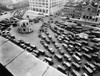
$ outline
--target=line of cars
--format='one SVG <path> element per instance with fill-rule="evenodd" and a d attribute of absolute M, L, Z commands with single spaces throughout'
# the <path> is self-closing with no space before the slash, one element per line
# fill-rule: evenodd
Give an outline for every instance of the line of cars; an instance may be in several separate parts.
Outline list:
<path fill-rule="evenodd" d="M 50 39 L 50 42 L 52 42 L 54 46 L 57 50 L 59 53 L 60 54 L 55 54 L 54 57 L 59 61 L 63 63 L 61 64 L 65 67 L 63 67 L 59 65 L 58 64 L 57 69 L 61 71 L 66 74 L 66 69 L 68 66 L 70 70 L 71 66 L 71 63 L 70 65 L 71 60 L 71 56 L 65 53 L 64 52 L 58 45 L 55 41 L 52 41 L 52 39 L 51 35 L 47 32 L 44 33 L 47 35 L 48 39 Z M 49 58 L 49 64 L 50 62 L 51 60 L 52 62 L 52 59 L 50 60 Z M 63 61 L 63 57 L 64 59 L 67 61 Z M 42 39 L 46 42 L 43 38 L 42 36 Z M 46 37 L 45 36 L 45 38 L 46 38 Z M 43 42 L 43 41 L 42 40 L 42 42 Z M 44 45 L 44 44 L 43 43 L 43 45 Z M 71 47 L 71 46 L 70 45 L 70 47 Z M 47 48 L 48 48 L 48 47 L 47 46 Z M 70 62 L 67 62 L 68 61 Z M 77 67 L 77 66 L 76 65 L 76 67 Z"/>
<path fill-rule="evenodd" d="M 54 28 L 50 26 L 50 28 L 55 34 L 56 32 L 55 37 L 56 39 L 57 37 L 58 42 L 63 44 L 64 49 L 68 51 L 70 55 L 72 54 L 73 58 L 74 61 L 76 61 L 74 62 L 78 64 L 77 66 L 77 68 L 79 64 L 79 66 L 82 67 L 80 66 L 81 62 L 82 59 L 80 59 L 84 57 L 86 59 L 86 63 L 88 60 L 91 64 L 90 65 L 86 67 L 84 66 L 86 69 L 84 70 L 88 70 L 81 75 L 84 76 L 88 76 L 93 75 L 94 72 L 97 71 L 97 70 L 99 67 L 100 62 L 98 61 L 100 60 L 98 56 L 99 56 L 99 55 L 98 51 L 99 53 L 99 49 L 95 46 L 90 46 L 88 42 L 90 41 L 88 40 L 82 39 L 78 37 L 76 39 L 75 36 L 71 35 L 73 36 L 70 35 L 68 38 L 68 34 L 66 39 L 65 37 L 64 35 L 67 35 L 63 32 L 62 34 L 61 32 L 61 37 L 59 31 L 61 31 L 57 28 L 58 27 Z M 71 49 L 71 46 L 73 49 L 73 46 L 72 46 L 70 44 L 75 45 L 74 46 L 74 50 L 75 51 L 72 50 L 68 48 L 69 46 L 70 45 L 70 47 Z M 94 59 L 94 55 L 93 57 L 94 53 L 98 54 L 95 56 L 95 59 Z M 75 52 L 75 54 L 72 53 L 70 52 Z M 74 76 L 79 76 L 77 74 Z M 62 69 L 64 69 L 63 66 Z M 65 38 L 66 40 L 63 39 Z M 61 70 L 61 67 L 60 68 Z"/>
<path fill-rule="evenodd" d="M 49 40 L 54 46 L 57 50 L 57 52 L 60 54 L 55 54 L 55 56 L 54 56 L 57 60 L 62 61 L 63 57 L 60 55 L 64 55 L 64 53 L 63 49 L 60 48 L 57 42 L 55 42 L 51 36 L 48 31 L 45 31 L 45 33 L 46 35 L 45 37 L 41 35 L 40 37 L 42 37 L 40 38 L 46 42 L 45 38 L 46 40 L 46 36 L 47 36 L 47 37 Z M 53 50 L 49 50 L 47 46 L 47 51 L 48 49 L 50 53 L 52 54 L 54 54 L 50 52 Z M 42 40 L 42 42 L 40 41 L 42 44 L 43 46 L 44 44 Z M 45 45 L 47 45 L 46 43 Z M 51 47 L 50 49 L 52 49 Z M 43 37 L 44 37 L 44 38 L 43 39 Z M 49 46 L 49 45 L 48 44 L 48 46 Z M 45 46 L 44 45 L 44 47 L 45 47 Z"/>
<path fill-rule="evenodd" d="M 8 32 L 9 33 L 2 32 L 4 33 L 1 33 L 2 36 L 8 39 L 22 48 L 30 52 L 37 57 L 40 55 L 41 55 L 45 56 L 44 61 L 50 64 L 51 65 L 53 65 L 54 64 L 53 57 L 57 59 L 57 61 L 61 62 L 62 64 L 63 65 L 59 65 L 58 64 L 57 69 L 66 74 L 68 73 L 65 73 L 69 70 L 72 74 L 74 76 L 80 76 L 79 71 L 80 73 L 81 68 L 81 64 L 83 63 L 81 63 L 83 56 L 86 60 L 86 62 L 83 67 L 84 73 L 83 72 L 82 76 L 88 76 L 92 75 L 95 71 L 96 70 L 97 72 L 97 69 L 100 70 L 100 58 L 99 58 L 97 53 L 94 52 L 98 52 L 99 50 L 94 47 L 90 47 L 88 43 L 88 41 L 83 39 L 83 40 L 78 37 L 74 36 L 76 35 L 72 33 L 69 33 L 69 34 L 64 31 L 65 30 L 59 29 L 56 27 L 52 28 L 54 27 L 49 26 L 50 29 L 54 32 L 55 36 L 55 37 L 59 43 L 61 43 L 63 48 L 64 48 L 65 51 L 59 47 L 58 43 L 54 40 L 47 30 L 48 27 L 45 27 L 43 32 L 45 35 L 40 34 L 41 41 L 40 42 L 47 50 L 51 55 L 48 55 L 45 50 L 37 49 L 38 48 L 34 45 L 31 45 L 31 44 L 27 42 L 27 43 L 22 40 L 18 40 Z M 49 47 L 49 45 L 52 43 L 57 50 L 58 54 L 56 54 L 55 50 L 52 50 L 54 49 Z M 94 53 L 94 54 L 91 55 L 91 53 Z M 96 51 L 93 50 L 96 49 Z M 67 53 L 64 52 L 66 51 Z"/>
<path fill-rule="evenodd" d="M 54 55 L 54 56 L 58 61 L 62 61 L 62 56 L 60 54 L 55 54 L 55 52 L 53 48 L 49 47 L 49 45 L 52 43 L 56 49 L 58 49 L 58 51 L 62 54 L 62 52 L 60 50 L 61 50 L 58 45 L 53 39 L 49 33 L 45 31 L 46 36 L 44 34 L 41 34 L 40 38 L 41 38 L 40 42 L 43 46 L 50 54 Z M 49 64 L 54 62 L 53 61 L 50 61 L 50 58 L 51 58 L 51 60 L 53 59 L 49 55 L 48 58 L 46 58 L 46 60 L 49 58 L 48 62 L 49 62 Z M 49 43 L 47 43 L 47 39 L 50 39 L 48 40 L 49 41 Z M 47 37 L 46 37 L 47 36 Z M 63 53 L 64 54 L 64 53 Z M 45 59 L 44 59 L 45 60 Z"/>
<path fill-rule="evenodd" d="M 67 37 L 66 39 L 65 35 L 64 36 L 59 36 L 57 35 L 59 33 L 55 34 L 55 38 L 57 38 L 58 42 L 63 43 L 63 45 L 62 45 L 64 47 L 64 49 L 68 51 L 68 45 L 65 45 L 69 43 L 69 38 Z M 80 62 L 82 60 L 78 56 L 80 56 L 80 53 L 76 53 L 78 56 L 75 56 L 73 55 L 74 60 L 76 60 L 77 62 Z M 71 62 L 72 59 L 71 59 L 70 55 L 67 54 L 64 54 L 64 57 L 67 61 Z M 52 27 L 50 27 L 53 32 L 56 32 L 57 28 L 55 29 L 55 31 L 53 31 L 53 28 Z M 70 63 L 68 63 L 63 65 L 69 66 L 67 68 L 69 67 Z M 64 67 L 60 67 L 58 66 L 58 69 L 64 69 Z M 70 48 L 74 47 L 72 45 L 69 45 L 70 46 Z M 69 49 L 69 52 L 71 53 L 71 49 Z M 75 65 L 76 67 L 79 67 Z M 60 40 L 59 38 L 61 38 Z M 71 42 L 73 44 L 73 42 Z M 62 72 L 63 70 L 61 70 Z M 63 41 L 64 40 L 64 42 Z M 67 40 L 66 40 L 67 39 Z M 82 56 L 82 55 L 81 55 Z M 65 62 L 64 63 L 65 63 Z M 73 64 L 74 65 L 74 64 Z"/>
<path fill-rule="evenodd" d="M 6 31 L 2 31 L 0 34 L 1 36 L 7 39 L 20 47 L 25 50 L 29 52 L 35 56 L 38 57 L 41 55 L 45 55 L 45 50 L 39 49 L 34 45 L 32 45 L 29 43 L 22 40 L 23 39 L 18 40 L 14 37 L 16 36 L 11 35 L 10 32 Z"/>

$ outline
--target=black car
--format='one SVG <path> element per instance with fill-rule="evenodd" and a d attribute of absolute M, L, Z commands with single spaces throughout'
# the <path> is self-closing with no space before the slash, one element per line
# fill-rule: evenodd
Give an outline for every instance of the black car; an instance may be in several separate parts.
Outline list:
<path fill-rule="evenodd" d="M 60 48 L 58 48 L 57 51 L 62 55 L 64 55 L 64 51 Z"/>
<path fill-rule="evenodd" d="M 34 45 L 29 46 L 34 50 L 37 50 L 37 47 Z"/>
<path fill-rule="evenodd" d="M 47 49 L 48 49 L 48 46 L 45 42 L 43 46 Z"/>
<path fill-rule="evenodd" d="M 33 53 L 37 54 L 37 56 L 40 56 L 40 54 L 39 50 L 33 50 Z"/>
<path fill-rule="evenodd" d="M 72 66 L 75 70 L 80 71 L 80 65 L 75 62 L 72 62 Z"/>
<path fill-rule="evenodd" d="M 53 65 L 54 63 L 52 58 L 46 57 L 44 58 L 46 59 L 42 60 L 46 62 L 50 64 L 48 65 Z"/>
<path fill-rule="evenodd" d="M 57 68 L 57 69 L 65 74 L 66 74 L 66 68 L 62 66 L 58 65 Z"/>
<path fill-rule="evenodd" d="M 26 46 L 30 46 L 30 43 L 28 42 L 25 43 Z"/>
<path fill-rule="evenodd" d="M 25 49 L 28 47 L 26 45 L 22 43 L 23 44 L 18 45 L 22 48 Z"/>
<path fill-rule="evenodd" d="M 59 47 L 60 46 L 56 43 L 54 43 L 55 48 L 58 49 Z"/>
<path fill-rule="evenodd" d="M 45 38 L 45 42 L 48 44 L 50 44 L 50 40 L 46 39 Z"/>
<path fill-rule="evenodd" d="M 48 48 L 48 51 L 52 54 L 54 54 L 55 53 L 53 49 L 52 48 Z"/>
<path fill-rule="evenodd" d="M 40 40 L 40 42 L 43 46 L 44 45 L 44 41 L 42 40 Z"/>
<path fill-rule="evenodd" d="M 55 54 L 55 58 L 56 58 L 60 61 L 62 61 L 62 56 L 59 54 Z"/>
<path fill-rule="evenodd" d="M 22 39 L 18 41 L 20 41 L 20 43 L 25 43 Z"/>
<path fill-rule="evenodd" d="M 39 49 L 37 50 L 39 51 L 41 55 L 45 55 L 45 50 Z"/>

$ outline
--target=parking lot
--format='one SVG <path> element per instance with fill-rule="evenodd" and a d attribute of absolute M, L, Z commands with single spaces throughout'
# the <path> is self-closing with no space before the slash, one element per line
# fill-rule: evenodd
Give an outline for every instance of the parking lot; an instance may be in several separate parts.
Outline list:
<path fill-rule="evenodd" d="M 73 47 L 76 48 L 72 45 L 76 42 L 72 40 L 71 39 L 66 41 L 67 35 L 68 34 L 73 36 L 74 35 L 69 33 L 72 33 L 68 30 L 65 30 L 65 29 L 60 27 L 53 23 L 49 24 L 51 25 L 46 24 L 45 23 L 43 27 L 44 31 L 43 32 L 43 29 L 41 33 L 39 32 L 41 27 L 42 27 L 43 23 L 43 22 L 40 21 L 40 22 L 33 25 L 33 28 L 34 32 L 29 34 L 21 34 L 17 32 L 17 28 L 12 28 L 11 33 L 12 36 L 13 34 L 16 38 L 16 39 L 20 40 L 21 39 L 27 43 L 30 43 L 31 45 L 35 45 L 39 50 L 43 52 L 41 55 L 38 56 L 36 55 L 38 58 L 44 61 L 49 63 L 49 64 L 55 68 L 59 69 L 61 71 L 66 74 L 70 74 L 68 75 L 73 76 L 71 72 L 75 71 L 77 75 L 78 73 L 79 75 L 84 74 L 84 70 L 82 68 L 86 62 L 92 63 L 91 62 L 86 56 L 85 58 L 85 54 L 91 58 L 92 53 L 89 52 L 89 54 L 91 55 L 86 54 L 88 53 L 88 51 L 80 51 L 78 50 L 79 48 L 74 49 L 72 50 Z M 59 28 L 62 32 L 62 34 L 59 34 L 60 32 L 56 32 L 57 28 L 58 30 L 59 31 Z M 93 42 L 88 41 L 89 42 L 88 46 L 89 45 L 93 46 Z M 45 22 L 49 21 L 47 19 L 49 18 L 44 18 L 44 22 Z M 63 43 L 61 37 L 65 37 L 65 40 L 63 40 Z M 76 57 L 78 57 L 80 62 L 77 61 Z M 75 45 L 81 46 L 81 44 L 79 43 Z M 66 69 L 66 65 L 68 65 L 69 69 Z M 66 52 L 66 48 L 69 47 L 69 51 L 67 50 Z M 97 76 L 97 74 L 93 74 L 93 76 Z M 65 34 L 64 35 L 62 29 L 63 31 L 64 29 Z M 79 66 L 79 67 L 78 69 L 75 65 Z M 70 58 L 67 58 L 67 60 L 66 60 L 66 56 Z M 76 69 L 72 71 L 71 69 L 74 69 L 72 68 Z M 54 20 L 56 21 L 57 19 L 55 18 Z M 83 40 L 84 42 L 88 42 L 86 41 Z M 47 31 L 46 33 L 45 31 L 46 29 Z M 83 49 L 85 48 L 86 49 L 84 46 Z M 45 51 L 45 54 L 42 54 L 44 53 Z M 63 70 L 61 70 L 62 67 Z M 64 71 L 65 68 L 66 71 Z M 89 76 L 91 74 L 87 75 Z M 39 37 L 40 34 L 40 39 Z M 78 42 L 77 39 L 76 41 Z M 70 71 L 67 70 L 69 70 L 70 68 Z M 76 72 L 79 71 L 81 72 Z M 60 20 L 59 18 L 58 20 Z M 84 43 L 86 44 L 88 43 Z M 57 37 L 58 36 L 60 37 Z M 69 37 L 70 39 L 70 36 Z M 76 51 L 77 50 L 79 51 Z"/>
<path fill-rule="evenodd" d="M 98 74 L 100 71 L 100 53 L 99 49 L 100 50 L 97 39 L 95 38 L 99 38 L 97 34 L 96 36 L 94 29 L 86 28 L 82 26 L 75 25 L 71 22 L 67 22 L 66 20 L 66 26 L 65 24 L 60 22 L 61 21 L 60 17 L 56 17 L 50 16 L 52 17 L 47 17 L 43 18 L 43 21 L 39 21 L 39 23 L 36 23 L 32 26 L 33 32 L 29 34 L 22 34 L 18 33 L 17 28 L 18 27 L 11 27 L 11 29 L 10 34 L 8 31 L 8 35 L 6 32 L 1 33 L 1 36 L 8 39 L 15 44 L 27 51 L 34 55 L 38 58 L 42 60 L 65 74 L 66 74 L 70 76 L 99 76 L 100 74 Z M 81 37 L 79 36 L 80 32 L 88 36 L 86 37 Z"/>

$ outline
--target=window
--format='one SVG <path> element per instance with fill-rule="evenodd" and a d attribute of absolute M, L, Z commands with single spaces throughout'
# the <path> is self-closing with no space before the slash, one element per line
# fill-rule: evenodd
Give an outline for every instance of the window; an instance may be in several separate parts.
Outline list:
<path fill-rule="evenodd" d="M 45 4 L 48 5 L 48 3 Z"/>
<path fill-rule="evenodd" d="M 45 10 L 42 11 L 45 13 Z"/>
<path fill-rule="evenodd" d="M 32 9 L 35 11 L 35 8 Z"/>
<path fill-rule="evenodd" d="M 97 16 L 99 15 L 98 13 Z"/>
<path fill-rule="evenodd" d="M 96 18 L 95 20 L 97 23 L 98 19 L 98 18 Z"/>
<path fill-rule="evenodd" d="M 23 29 L 24 32 L 27 30 Z"/>
<path fill-rule="evenodd" d="M 88 16 L 86 16 L 86 19 L 88 19 Z"/>
<path fill-rule="evenodd" d="M 89 19 L 92 19 L 91 15 Z"/>
<path fill-rule="evenodd" d="M 25 27 L 25 23 L 23 23 L 22 27 Z"/>
<path fill-rule="evenodd" d="M 100 10 L 97 11 L 100 12 Z"/>
<path fill-rule="evenodd" d="M 83 14 L 83 18 L 86 18 L 85 14 L 84 16 Z"/>
<path fill-rule="evenodd" d="M 27 23 L 26 23 L 27 25 L 29 24 Z"/>
<path fill-rule="evenodd" d="M 92 9 L 89 8 L 86 10 L 90 11 Z"/>
<path fill-rule="evenodd" d="M 38 9 L 35 10 L 38 11 Z"/>
<path fill-rule="evenodd" d="M 45 5 L 45 3 L 42 3 L 42 5 Z"/>
<path fill-rule="evenodd" d="M 41 12 L 41 8 L 39 11 Z"/>
<path fill-rule="evenodd" d="M 46 13 L 48 13 L 48 10 L 46 10 Z"/>

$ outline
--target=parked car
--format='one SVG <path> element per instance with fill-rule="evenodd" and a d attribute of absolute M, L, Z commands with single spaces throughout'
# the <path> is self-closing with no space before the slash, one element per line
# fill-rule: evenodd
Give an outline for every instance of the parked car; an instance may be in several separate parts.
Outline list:
<path fill-rule="evenodd" d="M 73 53 L 73 57 L 74 61 L 78 63 L 79 64 L 81 64 L 81 58 L 77 56 L 74 54 Z"/>
<path fill-rule="evenodd" d="M 65 62 L 65 60 L 62 64 L 62 65 L 70 70 L 71 66 L 72 65 L 68 62 Z"/>
<path fill-rule="evenodd" d="M 65 73 L 66 69 L 66 68 L 62 66 L 58 65 L 57 68 L 58 70 L 66 74 L 66 71 Z"/>
<path fill-rule="evenodd" d="M 48 51 L 52 54 L 54 54 L 55 53 L 53 49 L 54 48 L 48 48 Z"/>
<path fill-rule="evenodd" d="M 83 74 L 82 72 L 82 76 L 90 76 L 88 74 L 84 72 Z"/>
<path fill-rule="evenodd" d="M 62 55 L 64 55 L 64 51 L 60 48 L 58 48 L 57 51 Z"/>
<path fill-rule="evenodd" d="M 59 54 L 55 54 L 55 58 L 56 58 L 60 61 L 62 61 L 62 56 Z"/>
<path fill-rule="evenodd" d="M 37 50 L 39 51 L 41 55 L 45 55 L 45 50 L 39 49 Z"/>
<path fill-rule="evenodd" d="M 81 76 L 81 74 L 77 71 L 74 69 L 72 69 L 71 72 L 72 75 L 75 76 Z"/>
<path fill-rule="evenodd" d="M 72 66 L 73 66 L 75 70 L 80 71 L 81 66 L 77 63 L 76 62 L 72 62 Z"/>
<path fill-rule="evenodd" d="M 72 59 L 71 56 L 65 53 L 64 55 L 64 59 L 70 62 L 71 62 Z"/>
<path fill-rule="evenodd" d="M 93 70 L 88 67 L 85 65 L 83 66 L 83 70 L 84 70 L 89 74 L 87 75 L 91 75 L 89 76 L 93 75 Z"/>
<path fill-rule="evenodd" d="M 52 58 L 46 57 L 44 58 L 46 59 L 42 60 L 46 62 L 50 64 L 48 65 L 53 65 L 54 63 Z"/>

